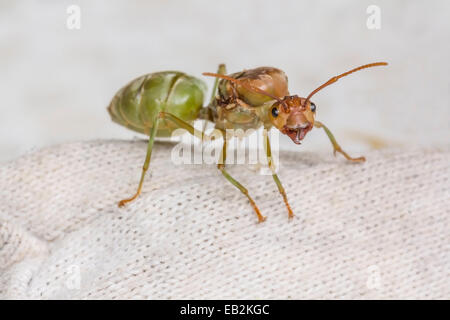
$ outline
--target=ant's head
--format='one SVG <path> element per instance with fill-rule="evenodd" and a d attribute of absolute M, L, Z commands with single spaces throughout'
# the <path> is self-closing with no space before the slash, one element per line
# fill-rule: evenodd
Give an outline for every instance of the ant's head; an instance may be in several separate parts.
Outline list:
<path fill-rule="evenodd" d="M 269 111 L 269 117 L 272 124 L 281 132 L 291 138 L 294 143 L 299 144 L 308 132 L 313 128 L 316 109 L 316 105 L 312 102 L 300 97 L 295 95 L 291 96 L 287 96 L 280 100 L 275 102 L 271 107 Z"/>
<path fill-rule="evenodd" d="M 251 91 L 270 97 L 275 101 L 270 108 L 268 116 L 272 124 L 281 132 L 289 136 L 295 144 L 299 144 L 308 132 L 312 129 L 314 125 L 316 108 L 315 104 L 310 101 L 310 98 L 319 91 L 335 82 L 341 78 L 362 69 L 378 66 L 387 65 L 387 62 L 376 62 L 358 67 L 346 72 L 331 78 L 326 82 L 314 90 L 305 98 L 298 97 L 297 95 L 287 96 L 280 98 L 273 95 L 259 88 L 228 76 L 211 73 L 203 73 L 203 75 L 218 77 L 241 85 Z"/>
<path fill-rule="evenodd" d="M 276 102 L 272 106 L 269 116 L 272 124 L 284 134 L 288 135 L 294 143 L 299 144 L 306 134 L 311 130 L 314 125 L 316 110 L 316 105 L 310 101 L 310 98 L 319 91 L 335 82 L 339 79 L 359 70 L 371 67 L 386 65 L 388 64 L 385 62 L 376 62 L 358 67 L 334 77 L 329 80 L 314 90 L 305 98 L 298 97 L 297 95 L 291 96 L 287 96 L 282 99 L 276 99 Z"/>

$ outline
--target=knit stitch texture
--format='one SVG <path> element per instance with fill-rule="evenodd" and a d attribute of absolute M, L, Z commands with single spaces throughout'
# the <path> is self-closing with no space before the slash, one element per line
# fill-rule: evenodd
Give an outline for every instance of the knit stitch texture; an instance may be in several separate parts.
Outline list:
<path fill-rule="evenodd" d="M 51 299 L 328 299 L 450 299 L 450 217 L 449 148 L 371 151 L 365 164 L 350 164 L 340 156 L 335 158 L 330 154 L 280 153 L 280 175 L 296 217 L 288 222 L 286 209 L 271 176 L 257 174 L 250 167 L 242 165 L 230 166 L 230 173 L 248 189 L 267 220 L 259 224 L 248 200 L 221 175 L 214 165 L 174 165 L 170 159 L 171 144 L 156 142 L 150 170 L 140 198 L 123 208 L 116 207 L 118 200 L 131 195 L 136 189 L 146 150 L 146 141 L 92 141 L 55 146 L 32 153 L 0 166 L 0 298 Z"/>

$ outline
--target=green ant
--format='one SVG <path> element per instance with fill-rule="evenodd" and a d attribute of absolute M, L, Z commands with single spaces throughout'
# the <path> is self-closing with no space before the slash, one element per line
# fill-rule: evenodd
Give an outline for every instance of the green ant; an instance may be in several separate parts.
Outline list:
<path fill-rule="evenodd" d="M 266 153 L 273 178 L 288 210 L 289 218 L 294 216 L 284 189 L 271 160 L 271 149 L 267 130 L 273 127 L 291 138 L 294 143 L 300 144 L 304 137 L 313 127 L 323 128 L 334 148 L 334 153 L 339 152 L 348 160 L 354 162 L 365 162 L 365 157 L 350 157 L 339 145 L 330 130 L 322 123 L 315 120 L 316 105 L 309 99 L 316 93 L 339 79 L 359 70 L 372 67 L 387 65 L 387 62 L 377 62 L 358 67 L 337 76 L 333 77 L 313 91 L 305 98 L 289 94 L 287 77 L 283 71 L 270 67 L 262 67 L 226 75 L 225 65 L 220 65 L 217 73 L 203 73 L 203 75 L 216 77 L 210 102 L 205 108 L 203 104 L 206 86 L 201 80 L 177 71 L 169 71 L 147 74 L 132 81 L 115 95 L 108 108 L 112 120 L 132 130 L 149 135 L 148 148 L 137 192 L 131 197 L 120 201 L 118 205 L 121 207 L 137 198 L 141 192 L 145 174 L 149 167 L 153 145 L 155 137 L 168 137 L 175 129 L 182 128 L 194 135 L 204 138 L 205 134 L 192 126 L 194 120 L 201 119 L 214 123 L 216 129 L 221 130 L 224 140 L 218 168 L 226 179 L 241 191 L 248 199 L 261 223 L 266 219 L 261 213 L 247 189 L 227 172 L 225 166 L 227 143 L 225 132 L 228 129 L 256 129 L 264 127 L 264 137 Z"/>

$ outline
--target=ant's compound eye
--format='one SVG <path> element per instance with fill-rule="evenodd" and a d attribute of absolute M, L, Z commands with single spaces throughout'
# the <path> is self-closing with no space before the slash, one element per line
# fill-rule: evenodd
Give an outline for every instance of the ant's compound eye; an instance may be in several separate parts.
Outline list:
<path fill-rule="evenodd" d="M 271 111 L 272 115 L 272 116 L 276 118 L 278 116 L 279 112 L 277 107 L 273 107 Z"/>
<path fill-rule="evenodd" d="M 310 108 L 312 112 L 315 112 L 316 110 L 316 105 L 315 104 L 311 102 L 310 104 Z"/>

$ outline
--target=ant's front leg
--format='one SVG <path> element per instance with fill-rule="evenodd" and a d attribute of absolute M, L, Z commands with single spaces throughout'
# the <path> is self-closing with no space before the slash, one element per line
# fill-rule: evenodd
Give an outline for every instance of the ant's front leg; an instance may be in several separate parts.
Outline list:
<path fill-rule="evenodd" d="M 337 151 L 338 152 L 342 154 L 347 160 L 354 162 L 363 162 L 365 161 L 365 157 L 363 156 L 355 158 L 349 156 L 340 146 L 337 142 L 334 136 L 328 128 L 322 123 L 318 121 L 315 121 L 314 126 L 317 128 L 323 128 L 333 146 L 334 150 L 334 154 L 335 156 Z"/>

